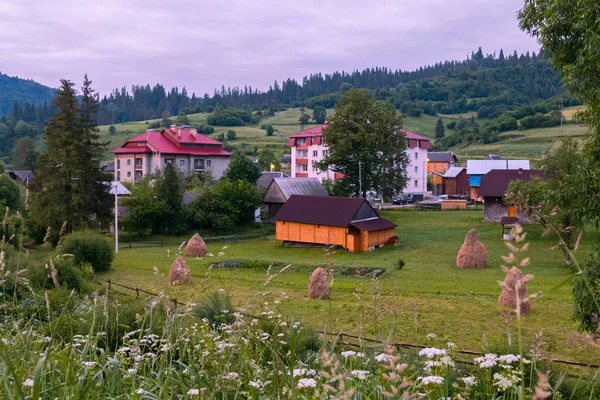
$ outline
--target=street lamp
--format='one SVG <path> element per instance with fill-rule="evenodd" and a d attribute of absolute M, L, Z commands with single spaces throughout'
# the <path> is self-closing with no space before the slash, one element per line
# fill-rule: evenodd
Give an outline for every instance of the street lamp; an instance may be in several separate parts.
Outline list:
<path fill-rule="evenodd" d="M 428 157 L 424 162 L 423 172 L 424 176 L 423 185 L 423 197 L 424 199 L 427 191 L 427 164 L 429 161 Z"/>

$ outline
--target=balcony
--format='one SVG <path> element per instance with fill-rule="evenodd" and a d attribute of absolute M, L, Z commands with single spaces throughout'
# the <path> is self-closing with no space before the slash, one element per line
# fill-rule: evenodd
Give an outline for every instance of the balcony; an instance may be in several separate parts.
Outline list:
<path fill-rule="evenodd" d="M 308 144 L 302 144 L 300 145 L 296 145 L 296 150 L 308 150 Z"/>
<path fill-rule="evenodd" d="M 307 178 L 308 176 L 308 172 L 296 172 L 295 177 L 298 178 Z"/>
<path fill-rule="evenodd" d="M 143 165 L 141 164 L 136 164 L 135 166 L 135 170 L 143 170 Z"/>
<path fill-rule="evenodd" d="M 297 158 L 296 161 L 296 165 L 308 165 L 308 159 L 306 158 Z"/>

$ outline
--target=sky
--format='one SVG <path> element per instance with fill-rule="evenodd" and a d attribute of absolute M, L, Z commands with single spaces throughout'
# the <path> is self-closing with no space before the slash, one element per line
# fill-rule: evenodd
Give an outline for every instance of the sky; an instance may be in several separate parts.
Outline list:
<path fill-rule="evenodd" d="M 384 66 L 393 69 L 411 70 L 440 61 L 464 59 L 480 46 L 485 53 L 537 51 L 539 47 L 535 40 L 519 30 L 516 15 L 524 0 L 361 0 L 305 0 L 301 2 L 261 0 L 92 0 L 0 0 L 0 72 L 32 80 L 57 88 L 60 79 L 66 78 L 80 84 L 86 72 L 98 92 L 105 94 L 117 87 L 160 83 L 168 89 L 175 86 L 201 95 L 206 92 L 212 94 L 215 87 L 248 85 L 263 91 L 276 80 L 280 82 L 287 78 L 301 79 L 310 74 Z"/>

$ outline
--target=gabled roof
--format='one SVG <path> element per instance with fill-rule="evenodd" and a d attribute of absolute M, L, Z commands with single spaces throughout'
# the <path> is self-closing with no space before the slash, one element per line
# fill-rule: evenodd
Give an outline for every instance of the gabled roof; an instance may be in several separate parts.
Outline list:
<path fill-rule="evenodd" d="M 462 167 L 450 167 L 443 176 L 445 178 L 455 178 L 466 168 Z"/>
<path fill-rule="evenodd" d="M 128 195 L 132 194 L 131 193 L 121 182 L 115 181 L 111 181 L 113 182 L 104 182 L 105 185 L 110 187 L 109 189 L 109 193 L 114 196 L 116 191 L 117 196 Z"/>
<path fill-rule="evenodd" d="M 500 155 L 491 153 L 487 155 L 486 159 L 489 160 L 500 160 L 502 159 Z"/>
<path fill-rule="evenodd" d="M 457 162 L 457 158 L 455 154 L 452 152 L 428 152 L 427 157 L 429 162 Z"/>
<path fill-rule="evenodd" d="M 478 192 L 481 197 L 502 197 L 506 194 L 510 181 L 517 180 L 523 180 L 527 181 L 531 179 L 532 176 L 544 177 L 544 170 L 492 170 L 483 176 L 481 179 L 480 187 Z"/>
<path fill-rule="evenodd" d="M 256 187 L 260 190 L 264 190 L 268 188 L 272 181 L 276 178 L 280 178 L 289 177 L 289 175 L 288 175 L 283 172 L 275 171 L 277 172 L 262 172 L 260 177 L 259 178 L 256 183 Z"/>
<path fill-rule="evenodd" d="M 349 225 L 363 204 L 366 204 L 372 208 L 366 199 L 362 198 L 335 197 L 321 196 L 310 196 L 292 195 L 282 207 L 275 217 L 275 221 L 281 221 L 302 223 L 316 225 L 321 225 L 341 227 L 345 227 Z M 373 208 L 374 215 L 378 215 L 377 214 Z"/>
<path fill-rule="evenodd" d="M 398 225 L 390 221 L 383 218 L 377 218 L 358 222 L 352 222 L 351 225 L 361 230 L 370 232 L 380 230 L 394 228 Z"/>
<path fill-rule="evenodd" d="M 327 127 L 327 123 L 322 125 L 311 128 L 307 130 L 296 133 L 289 136 L 290 138 L 305 137 L 322 136 L 322 130 Z"/>
<path fill-rule="evenodd" d="M 530 170 L 530 164 L 529 160 L 467 160 L 467 175 L 484 175 L 493 170 L 516 170 L 520 169 L 526 170 Z"/>
<path fill-rule="evenodd" d="M 18 170 L 6 169 L 5 172 L 8 173 L 11 178 L 26 183 L 34 179 L 34 175 L 33 171 L 29 170 Z"/>
<path fill-rule="evenodd" d="M 317 178 L 274 178 L 271 185 L 277 185 L 280 189 L 287 200 L 293 195 L 318 196 L 328 196 L 327 192 Z"/>
<path fill-rule="evenodd" d="M 412 147 L 431 148 L 431 143 L 429 138 L 425 137 L 409 131 L 401 130 L 405 135 L 405 138 L 409 141 L 408 146 Z M 328 126 L 328 124 L 324 124 L 316 127 L 311 128 L 307 130 L 290 135 L 288 139 L 307 137 L 322 137 L 322 130 Z M 288 146 L 293 146 L 293 141 L 288 140 Z M 417 141 L 420 141 L 419 145 L 417 147 Z"/>
<path fill-rule="evenodd" d="M 103 161 L 101 161 L 100 164 L 100 168 L 107 172 L 114 172 L 114 161 L 107 162 Z"/>

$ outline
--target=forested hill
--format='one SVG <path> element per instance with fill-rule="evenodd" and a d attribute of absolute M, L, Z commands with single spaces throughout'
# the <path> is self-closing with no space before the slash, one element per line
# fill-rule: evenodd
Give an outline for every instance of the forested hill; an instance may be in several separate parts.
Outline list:
<path fill-rule="evenodd" d="M 55 93 L 55 89 L 45 86 L 32 80 L 23 79 L 6 75 L 0 72 L 0 115 L 8 114 L 16 101 L 22 108 L 27 102 L 33 105 L 40 105 L 44 103 L 50 104 Z"/>
<path fill-rule="evenodd" d="M 206 94 L 200 97 L 188 94 L 185 88 L 181 90 L 174 88 L 168 91 L 161 85 L 134 86 L 131 93 L 124 88 L 116 90 L 103 98 L 99 118 L 99 124 L 107 124 L 160 118 L 166 114 L 172 116 L 184 113 L 210 112 L 217 106 L 244 108 L 251 110 L 275 109 L 282 106 L 298 106 L 303 104 L 310 108 L 319 105 L 331 108 L 342 91 L 350 87 L 366 88 L 374 91 L 379 99 L 392 101 L 402 112 L 411 114 L 423 112 L 433 115 L 437 112 L 450 113 L 454 112 L 479 111 L 481 117 L 495 117 L 507 110 L 547 99 L 561 92 L 562 84 L 559 74 L 554 71 L 542 54 L 528 53 L 519 55 L 515 52 L 508 56 L 503 53 L 485 55 L 480 48 L 464 61 L 445 61 L 413 71 L 392 70 L 384 67 L 373 68 L 349 73 L 342 71 L 324 75 L 320 73 L 309 75 L 300 82 L 290 78 L 280 83 L 275 81 L 266 92 L 249 87 L 217 88 L 212 95 Z"/>

